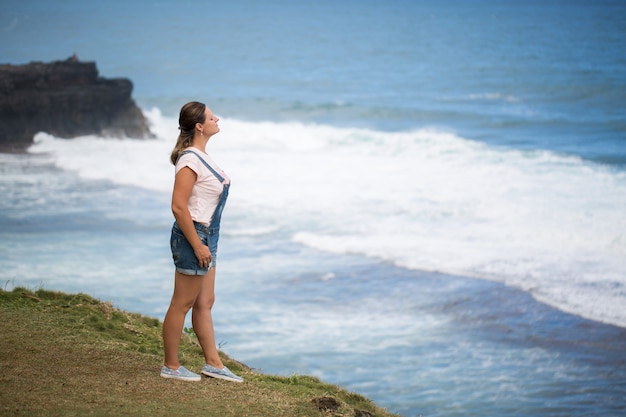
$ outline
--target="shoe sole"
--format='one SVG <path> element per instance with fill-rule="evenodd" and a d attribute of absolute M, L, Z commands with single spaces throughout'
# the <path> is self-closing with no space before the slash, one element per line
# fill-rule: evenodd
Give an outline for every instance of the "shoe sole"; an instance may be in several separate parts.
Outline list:
<path fill-rule="evenodd" d="M 159 375 L 162 377 L 168 379 L 173 379 L 190 382 L 196 382 L 201 381 L 201 377 L 200 376 L 196 377 L 182 377 L 173 375 L 161 374 Z"/>
<path fill-rule="evenodd" d="M 242 380 L 234 379 L 230 377 L 224 375 L 218 374 L 202 371 L 201 373 L 206 376 L 218 379 L 220 379 L 232 382 L 241 383 L 244 381 Z"/>

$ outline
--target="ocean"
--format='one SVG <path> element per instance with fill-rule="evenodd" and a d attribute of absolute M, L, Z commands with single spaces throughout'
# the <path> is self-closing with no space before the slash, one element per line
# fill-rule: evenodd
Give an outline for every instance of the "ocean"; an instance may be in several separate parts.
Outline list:
<path fill-rule="evenodd" d="M 623 416 L 626 411 L 626 24 L 625 1 L 402 0 L 234 1 L 27 1 L 0 4 L 0 62 L 14 64 L 65 59 L 75 53 L 81 61 L 96 61 L 101 77 L 127 77 L 134 82 L 133 97 L 146 116 L 156 139 L 82 137 L 69 140 L 40 132 L 26 154 L 0 154 L 0 279 L 5 290 L 20 286 L 89 294 L 127 310 L 163 319 L 173 287 L 173 268 L 169 246 L 173 169 L 167 158 L 176 140 L 178 111 L 186 101 L 203 100 L 220 118 L 221 132 L 209 141 L 208 152 L 233 179 L 222 223 L 214 314 L 217 343 L 229 355 L 264 373 L 313 375 L 369 397 L 382 407 L 404 416 Z"/>

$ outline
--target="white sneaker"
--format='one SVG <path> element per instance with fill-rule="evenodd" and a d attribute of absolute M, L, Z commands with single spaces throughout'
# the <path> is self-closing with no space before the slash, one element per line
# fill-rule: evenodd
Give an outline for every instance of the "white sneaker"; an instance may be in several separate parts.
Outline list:
<path fill-rule="evenodd" d="M 174 370 L 169 368 L 165 366 L 162 366 L 160 376 L 164 378 L 176 379 L 186 381 L 201 381 L 201 376 L 188 370 L 181 365 L 178 370 Z"/>
<path fill-rule="evenodd" d="M 221 379 L 233 382 L 243 382 L 243 378 L 240 377 L 231 372 L 225 365 L 223 369 L 216 368 L 207 364 L 205 364 L 202 369 L 201 373 L 210 377 Z"/>

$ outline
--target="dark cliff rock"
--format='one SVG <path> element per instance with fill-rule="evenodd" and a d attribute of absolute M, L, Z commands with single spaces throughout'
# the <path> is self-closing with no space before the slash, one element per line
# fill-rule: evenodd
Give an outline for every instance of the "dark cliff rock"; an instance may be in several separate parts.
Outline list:
<path fill-rule="evenodd" d="M 132 87 L 131 81 L 123 78 L 109 79 L 99 77 L 95 62 L 80 62 L 74 57 L 67 60 L 48 63 L 34 62 L 24 65 L 0 65 L 0 151 L 18 151 L 26 149 L 33 141 L 33 136 L 41 131 L 65 138 L 91 134 L 118 137 L 147 138 L 152 136 L 144 116 L 131 97 Z"/>

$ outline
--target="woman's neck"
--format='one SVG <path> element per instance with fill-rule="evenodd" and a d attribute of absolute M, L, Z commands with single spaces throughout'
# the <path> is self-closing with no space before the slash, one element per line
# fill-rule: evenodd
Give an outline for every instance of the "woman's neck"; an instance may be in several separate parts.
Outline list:
<path fill-rule="evenodd" d="M 209 138 L 208 137 L 200 136 L 196 136 L 193 141 L 192 146 L 193 147 L 200 150 L 205 153 L 206 153 L 206 146 L 208 142 Z"/>

